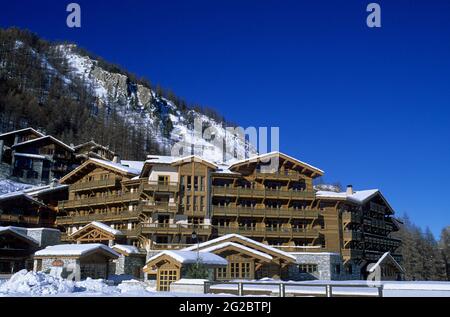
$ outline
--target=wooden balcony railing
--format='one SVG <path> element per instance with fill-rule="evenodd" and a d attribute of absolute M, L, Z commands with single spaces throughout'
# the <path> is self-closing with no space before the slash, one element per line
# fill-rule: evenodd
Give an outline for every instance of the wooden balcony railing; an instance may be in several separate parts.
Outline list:
<path fill-rule="evenodd" d="M 225 216 L 248 217 L 257 217 L 290 218 L 302 218 L 317 219 L 320 214 L 319 210 L 298 209 L 286 208 L 248 208 L 228 206 L 212 206 L 212 212 L 213 216 Z"/>
<path fill-rule="evenodd" d="M 40 223 L 40 218 L 37 216 L 32 216 L 14 215 L 0 214 L 0 221 L 4 222 L 17 223 L 35 224 L 36 225 Z"/>
<path fill-rule="evenodd" d="M 260 170 L 256 170 L 258 171 L 255 171 L 255 176 L 258 178 L 267 179 L 271 179 L 280 180 L 278 179 L 287 180 L 297 180 L 297 181 L 301 179 L 301 177 L 300 173 L 293 171 L 289 171 L 269 172 L 265 172 Z"/>
<path fill-rule="evenodd" d="M 319 231 L 315 229 L 292 228 L 284 227 L 243 227 L 245 226 L 236 227 L 228 226 L 230 227 L 221 226 L 217 226 L 217 230 L 219 235 L 236 233 L 237 234 L 242 234 L 247 236 L 268 237 L 298 238 L 315 238 L 319 236 Z"/>
<path fill-rule="evenodd" d="M 348 242 L 353 241 L 361 241 L 364 233 L 353 230 L 348 230 L 350 231 L 344 231 L 343 234 L 344 240 Z"/>
<path fill-rule="evenodd" d="M 118 182 L 118 179 L 114 178 L 111 179 L 99 180 L 98 180 L 87 182 L 83 182 L 77 183 L 70 185 L 69 190 L 72 191 L 77 191 L 94 189 L 101 188 L 109 187 L 113 187 L 117 186 Z"/>
<path fill-rule="evenodd" d="M 170 192 L 175 193 L 179 191 L 179 183 L 175 182 L 171 182 L 167 183 L 163 182 L 151 182 L 145 181 L 142 183 L 142 187 L 144 191 L 161 192 Z"/>
<path fill-rule="evenodd" d="M 122 221 L 137 220 L 140 213 L 139 211 L 123 211 L 121 212 L 113 213 L 111 212 L 107 213 L 103 213 L 84 215 L 67 216 L 61 217 L 57 217 L 56 223 L 59 225 L 67 225 L 78 224 L 89 223 L 93 221 Z"/>
<path fill-rule="evenodd" d="M 342 255 L 345 259 L 349 259 L 362 258 L 364 253 L 363 250 L 351 249 L 342 249 Z"/>
<path fill-rule="evenodd" d="M 140 193 L 137 192 L 133 193 L 125 193 L 121 195 L 114 196 L 98 197 L 93 197 L 81 199 L 64 201 L 59 202 L 58 205 L 59 210 L 93 206 L 100 205 L 117 204 L 135 201 L 138 201 L 140 198 Z"/>
<path fill-rule="evenodd" d="M 199 235 L 210 235 L 212 227 L 211 225 L 206 225 L 202 224 L 198 225 L 188 224 L 177 224 L 155 223 L 145 223 L 141 225 L 142 227 L 142 233 L 146 234 L 155 234 L 153 233 L 162 234 L 191 234 L 195 231 Z"/>
<path fill-rule="evenodd" d="M 283 189 L 264 189 L 242 188 L 235 188 L 229 187 L 213 186 L 213 196 L 234 196 L 251 197 L 266 198 L 291 199 L 314 199 L 316 194 L 312 191 L 291 190 Z"/>
<path fill-rule="evenodd" d="M 342 220 L 344 224 L 353 223 L 360 223 L 362 219 L 362 216 L 355 213 L 348 212 L 344 212 L 343 214 L 342 212 Z"/>
<path fill-rule="evenodd" d="M 142 203 L 139 207 L 141 211 L 145 213 L 160 212 L 177 213 L 179 209 L 179 205 L 177 203 L 163 202 L 149 202 L 147 203 Z"/>

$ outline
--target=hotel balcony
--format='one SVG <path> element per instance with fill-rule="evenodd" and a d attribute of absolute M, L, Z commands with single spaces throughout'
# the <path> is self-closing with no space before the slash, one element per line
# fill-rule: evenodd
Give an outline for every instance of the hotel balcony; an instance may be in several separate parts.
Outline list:
<path fill-rule="evenodd" d="M 168 192 L 175 193 L 179 191 L 179 183 L 175 182 L 166 183 L 162 182 L 151 182 L 143 181 L 142 184 L 143 191 L 150 192 Z"/>
<path fill-rule="evenodd" d="M 343 256 L 345 260 L 354 259 L 359 259 L 363 257 L 364 253 L 364 251 L 363 250 L 351 249 L 342 249 L 342 256 Z"/>
<path fill-rule="evenodd" d="M 91 190 L 101 188 L 116 187 L 118 184 L 119 180 L 115 178 L 110 179 L 100 180 L 99 180 L 87 182 L 83 182 L 70 185 L 69 190 L 72 191 L 76 191 Z"/>
<path fill-rule="evenodd" d="M 111 212 L 107 213 L 103 213 L 84 215 L 66 216 L 62 217 L 58 217 L 56 221 L 57 225 L 66 225 L 85 224 L 89 223 L 93 221 L 121 221 L 138 220 L 140 212 L 138 211 L 123 211 L 121 212 L 113 213 Z"/>
<path fill-rule="evenodd" d="M 320 210 L 296 209 L 258 208 L 247 208 L 228 206 L 212 206 L 212 216 L 250 217 L 278 218 L 282 218 L 317 219 L 320 214 Z"/>
<path fill-rule="evenodd" d="M 137 192 L 133 193 L 125 193 L 122 195 L 117 196 L 117 195 L 112 196 L 98 197 L 92 197 L 81 199 L 71 200 L 58 202 L 58 206 L 59 210 L 68 209 L 80 208 L 85 207 L 99 206 L 103 205 L 127 203 L 135 201 L 139 201 L 141 195 Z"/>
<path fill-rule="evenodd" d="M 355 213 L 347 212 L 343 212 L 342 215 L 342 220 L 344 224 L 353 223 L 360 223 L 362 219 L 362 216 Z"/>
<path fill-rule="evenodd" d="M 298 181 L 302 178 L 301 177 L 300 173 L 292 171 L 286 171 L 282 172 L 282 171 L 270 173 L 271 172 L 264 172 L 258 169 L 255 173 L 255 177 L 258 179 L 262 179 L 281 180 L 294 181 Z"/>
<path fill-rule="evenodd" d="M 188 224 L 178 224 L 156 223 L 142 223 L 142 234 L 161 234 L 178 235 L 176 234 L 185 235 L 191 235 L 195 231 L 199 235 L 210 235 L 212 227 L 211 225 L 206 225 L 202 224 L 198 225 Z"/>
<path fill-rule="evenodd" d="M 139 207 L 140 210 L 144 213 L 162 212 L 167 213 L 178 213 L 179 207 L 180 206 L 176 203 L 164 202 L 150 202 L 146 203 L 142 203 Z"/>
<path fill-rule="evenodd" d="M 300 200 L 307 199 L 314 199 L 316 194 L 312 191 L 289 190 L 285 189 L 263 189 L 241 188 L 224 187 L 218 186 L 213 186 L 213 196 L 232 196 L 258 198 L 286 199 L 296 199 Z"/>
<path fill-rule="evenodd" d="M 219 235 L 230 234 L 234 233 L 239 234 L 250 237 L 257 237 L 280 238 L 311 238 L 313 239 L 319 237 L 319 231 L 315 229 L 290 228 L 274 227 L 232 227 L 217 226 L 217 231 Z"/>
<path fill-rule="evenodd" d="M 32 216 L 14 215 L 0 214 L 0 221 L 13 224 L 17 224 L 21 223 L 26 224 L 36 225 L 40 224 L 40 220 L 38 216 Z"/>
<path fill-rule="evenodd" d="M 363 233 L 358 231 L 353 230 L 343 231 L 343 237 L 345 241 L 345 242 L 356 241 L 361 241 L 363 237 Z"/>

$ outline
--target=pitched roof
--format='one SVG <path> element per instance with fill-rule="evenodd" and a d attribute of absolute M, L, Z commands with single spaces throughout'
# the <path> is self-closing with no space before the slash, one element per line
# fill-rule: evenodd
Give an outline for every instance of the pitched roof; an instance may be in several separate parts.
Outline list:
<path fill-rule="evenodd" d="M 203 158 L 199 156 L 193 155 L 189 155 L 191 156 L 188 156 L 177 158 L 174 159 L 171 164 L 174 165 L 176 165 L 184 163 L 197 162 L 202 163 L 212 168 L 217 169 L 218 167 L 216 164 Z"/>
<path fill-rule="evenodd" d="M 144 268 L 148 268 L 148 264 L 156 260 L 161 257 L 166 256 L 170 257 L 181 264 L 193 264 L 199 262 L 206 265 L 226 266 L 228 264 L 227 260 L 215 254 L 207 252 L 199 252 L 199 253 L 192 251 L 183 251 L 185 250 L 175 251 L 167 250 L 159 253 L 155 255 L 148 259 Z"/>
<path fill-rule="evenodd" d="M 394 264 L 397 268 L 397 269 L 403 273 L 405 273 L 405 272 L 402 266 L 394 259 L 390 253 L 391 252 L 385 252 L 380 258 L 374 265 L 370 267 L 369 272 L 371 273 L 375 271 L 378 267 L 386 261 L 389 261 Z"/>
<path fill-rule="evenodd" d="M 353 194 L 349 195 L 345 192 L 341 192 L 323 191 L 316 191 L 316 198 L 329 198 L 343 200 L 347 200 L 359 204 L 364 204 L 369 200 L 379 194 L 383 200 L 391 211 L 394 211 L 388 202 L 382 194 L 380 190 L 376 189 L 356 191 Z"/>
<path fill-rule="evenodd" d="M 39 136 L 45 136 L 44 134 L 30 127 L 28 128 L 26 128 L 13 131 L 8 132 L 1 134 L 0 133 L 0 138 L 6 136 L 20 133 L 28 131 L 33 133 Z"/>
<path fill-rule="evenodd" d="M 7 227 L 0 227 L 0 235 L 2 234 L 6 234 L 8 233 L 13 235 L 20 239 L 25 241 L 30 244 L 35 246 L 39 246 L 39 242 L 27 235 L 27 228 L 24 228 L 9 226 Z"/>
<path fill-rule="evenodd" d="M 134 177 L 140 174 L 140 171 L 131 167 L 125 166 L 121 164 L 117 163 L 112 163 L 114 162 L 94 158 L 90 158 L 81 165 L 60 179 L 60 182 L 63 183 L 65 182 L 80 171 L 92 164 L 108 169 L 112 169 L 122 174 L 130 175 Z"/>
<path fill-rule="evenodd" d="M 199 244 L 198 246 L 196 245 L 183 249 L 183 251 L 190 251 L 197 250 L 198 247 L 201 250 L 208 247 L 230 240 L 230 242 L 238 243 L 241 242 L 256 246 L 261 249 L 269 251 L 278 255 L 281 257 L 288 258 L 291 260 L 296 261 L 296 257 L 288 253 L 275 248 L 260 242 L 251 239 L 237 234 L 229 234 Z"/>
<path fill-rule="evenodd" d="M 279 151 L 275 151 L 273 152 L 267 153 L 255 156 L 235 162 L 230 166 L 231 170 L 236 167 L 243 164 L 254 163 L 255 163 L 261 160 L 275 156 L 280 156 L 297 163 L 298 164 L 306 168 L 319 175 L 323 175 L 324 171 L 307 163 L 306 163 L 288 155 L 280 152 Z"/>
<path fill-rule="evenodd" d="M 119 253 L 123 252 L 127 254 L 127 255 L 136 254 L 141 254 L 141 253 L 137 247 L 129 245 L 115 244 L 112 248 L 118 251 L 119 251 Z"/>
<path fill-rule="evenodd" d="M 30 140 L 13 145 L 13 148 L 16 148 L 25 145 L 37 142 L 44 140 L 49 139 L 55 143 L 56 143 L 63 147 L 72 152 L 74 152 L 74 149 L 70 146 L 59 140 L 53 137 L 53 136 L 48 135 L 46 136 L 45 136 Z"/>
<path fill-rule="evenodd" d="M 89 228 L 94 227 L 98 229 L 102 230 L 114 236 L 123 236 L 124 234 L 119 230 L 114 229 L 111 227 L 103 223 L 96 221 L 94 221 L 74 232 L 71 236 L 73 236 L 77 235 L 81 232 L 84 231 Z"/>
<path fill-rule="evenodd" d="M 112 249 L 102 244 L 61 244 L 63 245 L 58 245 L 46 247 L 46 248 L 35 253 L 35 256 L 84 256 L 99 250 L 104 252 L 109 255 L 113 258 L 118 258 L 119 254 Z"/>
<path fill-rule="evenodd" d="M 270 261 L 274 258 L 268 254 L 258 251 L 252 248 L 250 248 L 244 245 L 232 242 L 225 242 L 219 244 L 208 247 L 204 249 L 201 249 L 200 252 L 212 252 L 220 250 L 226 248 L 233 247 L 235 248 L 254 255 L 258 257 L 264 258 Z"/>

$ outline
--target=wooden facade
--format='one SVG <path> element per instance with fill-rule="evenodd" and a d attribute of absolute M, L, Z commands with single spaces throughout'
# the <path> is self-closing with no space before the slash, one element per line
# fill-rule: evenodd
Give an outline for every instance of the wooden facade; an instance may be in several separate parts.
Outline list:
<path fill-rule="evenodd" d="M 57 224 L 69 235 L 92 221 L 100 221 L 122 231 L 126 236 L 127 244 L 132 244 L 148 251 L 178 249 L 228 234 L 238 234 L 289 252 L 332 252 L 341 254 L 345 262 L 363 266 L 377 261 L 386 250 L 394 253 L 401 241 L 389 238 L 390 233 L 398 229 L 393 218 L 393 210 L 378 190 L 360 200 L 355 199 L 359 194 L 337 193 L 333 195 L 320 195 L 313 185 L 314 179 L 323 175 L 323 171 L 289 156 L 276 152 L 235 163 L 230 166 L 219 166 L 196 156 L 182 158 L 164 157 L 149 157 L 141 172 L 132 172 L 122 169 L 118 163 L 112 164 L 89 160 L 62 179 L 62 183 L 69 185 L 69 199 L 60 202 Z"/>

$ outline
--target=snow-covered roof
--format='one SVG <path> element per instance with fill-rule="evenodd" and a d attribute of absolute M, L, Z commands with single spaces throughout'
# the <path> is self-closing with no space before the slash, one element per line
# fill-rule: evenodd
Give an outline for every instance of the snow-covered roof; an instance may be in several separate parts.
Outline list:
<path fill-rule="evenodd" d="M 9 227 L 0 227 L 0 233 L 8 233 L 8 232 L 13 234 L 19 236 L 25 240 L 26 240 L 33 244 L 38 245 L 39 245 L 39 242 L 27 235 L 28 229 L 26 228 L 17 227 L 11 226 L 7 226 Z"/>
<path fill-rule="evenodd" d="M 170 164 L 177 158 L 172 156 L 164 156 L 152 155 L 148 155 L 147 158 L 146 163 L 157 164 Z"/>
<path fill-rule="evenodd" d="M 56 186 L 48 185 L 34 187 L 27 189 L 26 188 L 23 192 L 31 196 L 35 196 L 46 193 L 56 191 L 65 189 L 69 187 L 70 186 L 66 185 L 57 184 Z"/>
<path fill-rule="evenodd" d="M 120 164 L 126 167 L 132 168 L 139 171 L 139 172 L 142 171 L 143 167 L 145 163 L 144 161 L 136 161 L 122 160 Z"/>
<path fill-rule="evenodd" d="M 34 256 L 82 256 L 95 251 L 100 250 L 104 251 L 108 253 L 114 257 L 119 257 L 119 254 L 112 249 L 102 244 L 63 244 L 61 245 L 49 246 L 42 250 L 36 252 Z"/>
<path fill-rule="evenodd" d="M 212 240 L 207 241 L 199 244 L 198 246 L 196 245 L 186 248 L 181 250 L 186 251 L 190 251 L 195 250 L 198 248 L 197 247 L 201 249 L 217 244 L 219 242 L 224 241 L 235 238 L 235 239 L 245 241 L 251 244 L 258 246 L 263 249 L 270 250 L 271 252 L 279 254 L 285 257 L 290 258 L 296 262 L 296 258 L 290 254 L 260 242 L 251 239 L 237 234 L 229 234 L 217 238 Z"/>
<path fill-rule="evenodd" d="M 183 157 L 176 158 L 174 159 L 171 164 L 175 164 L 179 163 L 190 162 L 194 161 L 195 162 L 203 162 L 212 166 L 215 168 L 218 168 L 218 166 L 214 163 L 206 159 L 196 155 L 192 155 Z"/>
<path fill-rule="evenodd" d="M 68 145 L 61 141 L 50 135 L 46 135 L 48 136 L 45 136 L 30 140 L 20 143 L 14 145 L 13 147 L 17 147 L 28 144 L 40 141 L 45 139 L 49 139 L 65 148 L 70 151 L 74 153 L 74 149 Z"/>
<path fill-rule="evenodd" d="M 229 247 L 235 247 L 239 249 L 243 250 L 249 253 L 266 259 L 270 261 L 274 258 L 273 257 L 267 254 L 237 243 L 231 242 L 225 242 L 203 249 L 201 249 L 200 252 L 214 252 L 214 251 Z"/>
<path fill-rule="evenodd" d="M 198 262 L 199 260 L 202 264 L 209 265 L 225 266 L 228 264 L 227 260 L 215 254 L 207 252 L 199 252 L 199 253 L 192 251 L 177 251 L 165 250 L 153 256 L 147 260 L 147 263 L 151 262 L 165 255 L 170 257 L 174 259 L 178 262 L 182 264 L 193 264 Z"/>
<path fill-rule="evenodd" d="M 96 221 L 94 221 L 81 228 L 72 234 L 73 235 L 74 235 L 87 228 L 88 227 L 93 227 L 91 226 L 97 227 L 97 228 L 112 234 L 112 235 L 117 236 L 122 236 L 124 235 L 120 230 L 114 229 L 111 227 L 103 223 Z"/>
<path fill-rule="evenodd" d="M 378 189 L 371 189 L 373 190 L 368 190 L 356 191 L 352 194 L 350 194 L 350 195 L 345 192 L 322 191 L 317 191 L 316 193 L 316 197 L 321 198 L 330 198 L 341 199 L 345 200 L 345 199 L 353 201 L 360 204 L 365 202 L 369 199 L 373 197 L 380 192 Z"/>
<path fill-rule="evenodd" d="M 234 172 L 230 170 L 230 165 L 224 164 L 218 164 L 218 169 L 213 173 L 220 174 L 227 174 L 236 175 L 240 175 L 240 173 Z"/>
<path fill-rule="evenodd" d="M 405 272 L 402 266 L 394 259 L 390 253 L 391 252 L 385 252 L 376 263 L 370 267 L 369 272 L 371 273 L 375 271 L 381 264 L 387 260 L 389 260 L 403 273 Z"/>
<path fill-rule="evenodd" d="M 14 156 L 30 158 L 37 159 L 42 159 L 42 160 L 46 159 L 46 157 L 42 155 L 31 154 L 25 153 L 14 153 Z"/>
<path fill-rule="evenodd" d="M 140 252 L 138 248 L 134 246 L 128 245 L 117 244 L 112 247 L 114 249 L 116 249 L 122 251 L 128 254 L 140 254 Z"/>
<path fill-rule="evenodd" d="M 320 174 L 324 174 L 324 171 L 307 163 L 301 161 L 295 158 L 285 154 L 278 151 L 274 151 L 274 152 L 267 153 L 259 155 L 254 156 L 249 158 L 234 162 L 230 167 L 231 168 L 235 167 L 234 166 L 249 162 L 255 162 L 262 159 L 268 158 L 274 156 L 283 156 L 304 166 L 307 167 Z"/>
<path fill-rule="evenodd" d="M 90 158 L 88 162 L 90 161 L 105 165 L 114 169 L 127 173 L 135 175 L 139 175 L 141 171 L 137 169 L 131 167 L 125 166 L 119 163 L 116 163 L 109 161 L 93 158 Z"/>
<path fill-rule="evenodd" d="M 0 133 L 0 137 L 2 137 L 14 134 L 21 133 L 26 131 L 30 131 L 36 134 L 37 135 L 44 136 L 44 134 L 30 127 L 31 128 L 26 128 L 18 130 L 8 132 L 1 134 Z"/>

